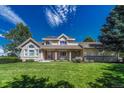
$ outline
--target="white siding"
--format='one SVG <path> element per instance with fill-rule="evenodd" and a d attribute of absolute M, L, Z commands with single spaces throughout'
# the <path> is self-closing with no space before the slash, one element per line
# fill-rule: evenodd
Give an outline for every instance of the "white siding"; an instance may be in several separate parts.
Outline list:
<path fill-rule="evenodd" d="M 36 61 L 43 60 L 43 53 L 42 55 L 43 52 L 40 53 L 39 47 L 37 47 L 34 43 L 30 42 L 29 43 L 25 45 L 22 49 L 20 54 L 20 58 L 24 61 L 27 59 L 32 59 Z M 34 56 L 30 56 L 29 53 L 30 50 L 34 50 Z M 33 48 L 29 48 L 29 45 L 33 45 L 35 47 Z M 27 55 L 25 55 L 25 50 L 27 50 Z M 37 52 L 38 50 L 38 54 L 37 56 Z"/>

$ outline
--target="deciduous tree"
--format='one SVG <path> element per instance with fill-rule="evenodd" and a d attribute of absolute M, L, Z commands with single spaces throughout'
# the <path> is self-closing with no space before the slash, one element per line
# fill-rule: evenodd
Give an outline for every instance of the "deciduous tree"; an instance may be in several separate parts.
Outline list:
<path fill-rule="evenodd" d="M 21 23 L 20 23 L 16 25 L 16 27 L 10 30 L 9 33 L 4 34 L 5 38 L 9 40 L 10 42 L 10 43 L 6 45 L 5 49 L 8 51 L 11 51 L 11 55 L 17 55 L 18 53 L 18 51 L 16 47 L 18 46 L 23 42 L 30 37 L 32 37 L 32 35 L 30 31 L 29 32 L 29 28 Z"/>

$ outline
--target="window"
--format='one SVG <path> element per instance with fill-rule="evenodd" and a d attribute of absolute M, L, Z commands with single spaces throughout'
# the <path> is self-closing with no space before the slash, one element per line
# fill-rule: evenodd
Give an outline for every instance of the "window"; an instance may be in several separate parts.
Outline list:
<path fill-rule="evenodd" d="M 36 53 L 37 57 L 39 52 L 37 48 Z"/>
<path fill-rule="evenodd" d="M 29 56 L 34 56 L 35 55 L 35 51 L 33 50 L 29 50 Z"/>
<path fill-rule="evenodd" d="M 34 48 L 34 46 L 33 45 L 29 45 L 29 48 Z"/>
<path fill-rule="evenodd" d="M 66 45 L 68 43 L 65 41 L 60 41 L 60 45 Z"/>
<path fill-rule="evenodd" d="M 46 45 L 50 45 L 50 42 L 48 41 L 46 41 Z"/>

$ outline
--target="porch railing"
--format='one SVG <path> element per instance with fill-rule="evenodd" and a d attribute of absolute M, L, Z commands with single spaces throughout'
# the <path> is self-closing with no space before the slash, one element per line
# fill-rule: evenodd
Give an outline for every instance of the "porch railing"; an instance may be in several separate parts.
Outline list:
<path fill-rule="evenodd" d="M 118 60 L 119 59 L 115 56 L 84 56 L 84 61 L 102 61 L 113 62 L 117 62 Z"/>

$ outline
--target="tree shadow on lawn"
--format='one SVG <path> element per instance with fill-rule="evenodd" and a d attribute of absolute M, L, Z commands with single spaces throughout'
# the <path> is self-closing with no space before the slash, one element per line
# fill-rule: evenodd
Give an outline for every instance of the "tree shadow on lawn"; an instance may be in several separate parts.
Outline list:
<path fill-rule="evenodd" d="M 36 78 L 36 76 L 31 77 L 27 75 L 22 75 L 21 78 L 13 78 L 13 81 L 7 82 L 7 86 L 6 84 L 3 88 L 8 88 L 6 87 L 11 88 L 9 87 L 14 88 L 73 88 L 74 86 L 68 82 L 63 80 L 62 81 L 58 81 L 58 82 L 54 84 L 52 83 L 48 83 L 49 79 L 50 78 L 46 78 L 40 77 L 42 78 Z"/>
<path fill-rule="evenodd" d="M 124 86 L 124 65 L 122 64 L 111 64 L 113 65 L 109 66 L 105 69 L 104 68 L 105 72 L 104 71 L 102 76 L 103 77 L 101 77 L 97 79 L 96 80 L 95 82 L 91 82 L 89 83 L 90 87 L 97 88 L 123 88 Z"/>

